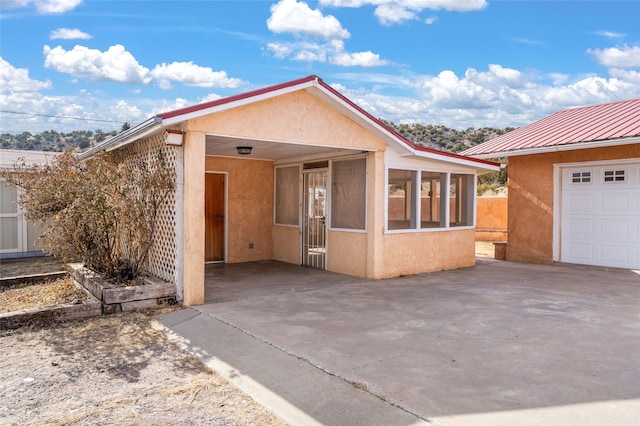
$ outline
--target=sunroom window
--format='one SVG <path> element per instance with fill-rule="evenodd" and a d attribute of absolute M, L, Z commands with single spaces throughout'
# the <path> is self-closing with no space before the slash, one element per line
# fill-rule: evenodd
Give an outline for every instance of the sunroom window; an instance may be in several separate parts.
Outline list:
<path fill-rule="evenodd" d="M 416 229 L 416 215 L 417 205 L 414 194 L 417 180 L 417 172 L 414 171 L 390 169 L 388 179 L 388 230 L 411 229 Z"/>
<path fill-rule="evenodd" d="M 388 169 L 387 198 L 387 230 L 413 230 L 473 226 L 474 222 L 474 186 L 475 176 L 471 174 L 455 174 L 427 171 L 417 171 L 394 169 Z"/>
<path fill-rule="evenodd" d="M 452 174 L 450 178 L 450 214 L 449 223 L 451 227 L 460 226 L 471 226 L 473 223 L 473 186 L 472 175 Z"/>
<path fill-rule="evenodd" d="M 422 172 L 421 177 L 421 228 L 437 228 L 446 226 L 445 219 L 446 214 L 445 209 L 446 204 L 441 202 L 442 197 L 441 194 L 445 193 L 444 185 L 446 181 L 446 174 L 431 172 Z"/>

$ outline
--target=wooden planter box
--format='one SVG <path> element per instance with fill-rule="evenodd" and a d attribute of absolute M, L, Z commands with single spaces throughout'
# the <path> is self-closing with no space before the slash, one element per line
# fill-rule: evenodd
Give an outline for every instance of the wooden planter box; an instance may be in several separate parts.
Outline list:
<path fill-rule="evenodd" d="M 67 264 L 75 281 L 90 292 L 93 296 L 102 303 L 102 314 L 108 314 L 125 311 L 140 310 L 154 307 L 159 305 L 176 303 L 176 285 L 154 277 L 143 277 L 144 284 L 133 286 L 120 286 L 110 283 L 91 270 L 79 264 Z"/>

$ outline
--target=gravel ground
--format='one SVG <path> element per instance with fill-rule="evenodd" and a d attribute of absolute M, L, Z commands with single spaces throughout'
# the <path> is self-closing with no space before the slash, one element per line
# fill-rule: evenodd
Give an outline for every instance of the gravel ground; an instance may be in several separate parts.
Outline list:
<path fill-rule="evenodd" d="M 285 425 L 278 418 L 166 339 L 155 319 L 163 309 L 143 312 L 118 314 L 44 327 L 0 332 L 0 424 L 5 425 L 139 425 Z"/>

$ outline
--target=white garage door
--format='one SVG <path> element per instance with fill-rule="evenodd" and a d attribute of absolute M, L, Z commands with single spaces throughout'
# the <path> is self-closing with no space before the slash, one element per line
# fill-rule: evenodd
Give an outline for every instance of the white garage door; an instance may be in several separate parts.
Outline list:
<path fill-rule="evenodd" d="M 562 172 L 561 189 L 560 259 L 562 262 L 634 269 L 640 269 L 640 161 L 617 163 L 587 163 L 580 166 L 569 166 L 561 168 Z"/>

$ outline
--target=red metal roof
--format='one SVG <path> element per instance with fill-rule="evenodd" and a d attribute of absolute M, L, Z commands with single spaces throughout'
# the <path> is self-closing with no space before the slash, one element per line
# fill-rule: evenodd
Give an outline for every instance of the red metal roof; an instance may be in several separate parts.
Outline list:
<path fill-rule="evenodd" d="M 462 152 L 466 156 L 481 156 L 485 158 L 491 155 L 498 156 L 518 155 L 520 153 L 544 152 L 557 149 L 561 147 L 565 149 L 577 149 L 589 147 L 583 144 L 601 142 L 604 147 L 610 140 L 612 145 L 626 138 L 635 138 L 640 137 L 640 98 L 559 111 L 545 118 L 478 145 Z M 631 140 L 630 144 L 640 142 Z"/>

